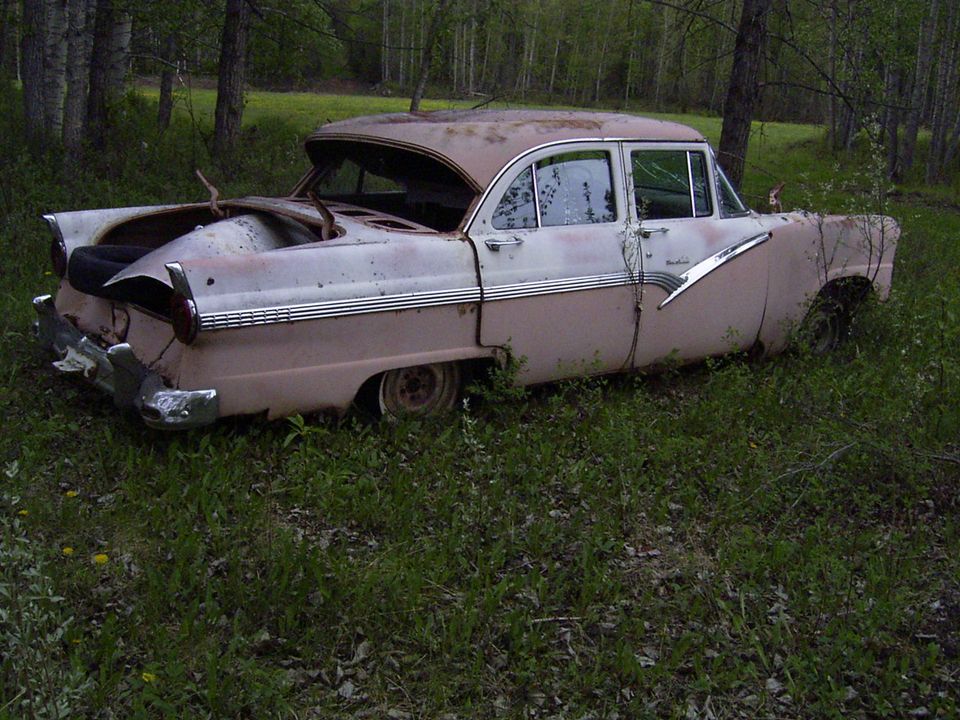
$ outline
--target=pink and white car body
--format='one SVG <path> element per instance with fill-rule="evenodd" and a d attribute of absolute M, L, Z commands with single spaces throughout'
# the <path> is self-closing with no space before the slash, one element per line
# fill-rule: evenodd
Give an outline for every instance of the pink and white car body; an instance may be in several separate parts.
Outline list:
<path fill-rule="evenodd" d="M 842 300 L 872 289 L 883 300 L 889 293 L 898 226 L 884 216 L 822 216 L 804 213 L 759 214 L 746 208 L 723 176 L 703 135 L 686 126 L 620 114 L 531 111 L 466 111 L 374 116 L 327 124 L 305 142 L 313 166 L 288 197 L 61 213 L 48 216 L 63 277 L 57 295 L 36 298 L 38 336 L 59 356 L 56 367 L 83 375 L 156 428 L 203 426 L 222 416 L 263 413 L 271 418 L 323 410 L 346 411 L 361 391 L 370 390 L 384 412 L 434 410 L 451 406 L 470 368 L 522 358 L 515 382 L 526 384 L 656 366 L 667 360 L 683 362 L 756 346 L 771 354 L 782 349 L 816 297 Z"/>

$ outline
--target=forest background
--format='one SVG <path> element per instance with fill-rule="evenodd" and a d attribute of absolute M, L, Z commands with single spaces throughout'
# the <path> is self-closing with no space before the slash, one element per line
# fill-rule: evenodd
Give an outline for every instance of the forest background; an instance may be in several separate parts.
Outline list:
<path fill-rule="evenodd" d="M 495 0 L 118 2 L 114 0 L 0 0 L 0 720 L 133 717 L 446 718 L 948 718 L 960 715 L 960 174 L 958 170 L 958 2 L 788 1 Z M 648 112 L 691 125 L 721 147 L 726 126 L 747 151 L 741 190 L 761 210 L 769 185 L 784 180 L 787 208 L 893 215 L 902 227 L 890 300 L 865 305 L 841 350 L 824 358 L 797 351 L 766 360 L 732 356 L 651 376 L 582 379 L 521 392 L 500 378 L 449 417 L 374 424 L 355 418 L 226 419 L 194 433 L 160 434 L 118 416 L 109 397 L 56 375 L 31 336 L 32 296 L 56 290 L 42 212 L 203 200 L 210 196 L 193 172 L 201 167 L 227 197 L 285 192 L 305 169 L 302 138 L 325 120 L 406 109 L 419 102 L 421 109 L 560 104 Z"/>
<path fill-rule="evenodd" d="M 960 11 L 955 0 L 910 0 L 893 4 L 879 0 L 720 0 L 297 0 L 281 3 L 246 0 L 166 3 L 113 0 L 1 0 L 0 77 L 22 83 L 27 135 L 34 153 L 61 146 L 75 158 L 83 147 L 103 148 L 119 108 L 117 102 L 137 77 L 151 77 L 159 85 L 158 123 L 168 125 L 175 91 L 216 76 L 218 93 L 215 127 L 210 143 L 214 156 L 227 156 L 240 131 L 246 83 L 270 89 L 344 88 L 411 97 L 411 109 L 418 108 L 425 91 L 487 103 L 493 100 L 716 114 L 724 118 L 718 153 L 730 177 L 739 185 L 752 119 L 825 124 L 830 148 L 849 151 L 860 133 L 872 133 L 885 150 L 888 176 L 896 181 L 917 172 L 926 183 L 945 183 L 957 175 L 960 121 Z M 919 128 L 930 128 L 930 143 L 921 168 L 915 169 Z"/>

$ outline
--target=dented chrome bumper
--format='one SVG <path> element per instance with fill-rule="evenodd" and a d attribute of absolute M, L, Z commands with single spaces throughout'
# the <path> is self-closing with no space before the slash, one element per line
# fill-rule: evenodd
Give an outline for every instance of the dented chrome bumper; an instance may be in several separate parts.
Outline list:
<path fill-rule="evenodd" d="M 112 396 L 118 408 L 135 410 L 148 426 L 159 429 L 186 429 L 203 426 L 214 422 L 218 416 L 219 403 L 216 390 L 177 390 L 166 387 L 158 374 L 147 369 L 135 356 L 129 344 L 120 343 L 105 349 L 92 341 L 58 313 L 50 295 L 42 295 L 32 301 L 38 317 L 33 326 L 40 345 L 53 351 L 60 359 L 52 364 L 62 373 L 82 375 L 87 381 Z"/>

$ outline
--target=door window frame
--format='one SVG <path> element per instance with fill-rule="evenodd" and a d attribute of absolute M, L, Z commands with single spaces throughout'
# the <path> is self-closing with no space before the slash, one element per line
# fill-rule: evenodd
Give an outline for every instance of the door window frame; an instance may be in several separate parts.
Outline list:
<path fill-rule="evenodd" d="M 708 143 L 641 141 L 625 141 L 621 143 L 622 149 L 621 163 L 625 173 L 624 182 L 626 201 L 628 206 L 630 222 L 638 226 L 644 222 L 665 223 L 700 221 L 720 218 L 715 161 L 713 153 Z M 710 214 L 697 215 L 690 154 L 686 154 L 686 159 L 692 215 L 684 217 L 658 218 L 640 218 L 636 201 L 631 154 L 636 151 L 672 151 L 690 153 L 698 153 L 703 156 L 706 181 L 705 191 L 710 204 Z"/>
<path fill-rule="evenodd" d="M 474 214 L 465 227 L 468 235 L 472 233 L 493 234 L 511 234 L 549 231 L 553 229 L 577 227 L 588 228 L 623 224 L 628 216 L 625 195 L 623 160 L 619 141 L 585 140 L 569 141 L 565 140 L 538 147 L 518 157 L 502 170 L 483 195 Z M 534 197 L 537 215 L 537 227 L 519 228 L 494 228 L 493 217 L 503 196 L 521 174 L 536 163 L 545 159 L 560 155 L 589 151 L 602 151 L 609 157 L 611 189 L 614 204 L 615 218 L 609 221 L 568 225 L 540 226 L 539 197 Z M 538 190 L 534 181 L 534 191 Z"/>

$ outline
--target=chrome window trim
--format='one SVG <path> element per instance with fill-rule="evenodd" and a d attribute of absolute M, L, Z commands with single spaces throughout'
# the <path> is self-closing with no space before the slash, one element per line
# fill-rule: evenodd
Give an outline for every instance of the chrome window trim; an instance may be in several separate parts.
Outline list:
<path fill-rule="evenodd" d="M 691 151 L 687 150 L 685 154 L 688 176 L 688 189 L 691 205 L 691 217 L 698 217 L 697 212 L 694 188 L 691 157 Z"/>
<path fill-rule="evenodd" d="M 686 149 L 690 146 L 710 147 L 706 140 L 648 140 L 624 137 L 616 137 L 606 138 L 592 137 L 552 141 L 527 149 L 502 167 L 482 192 L 463 226 L 464 231 L 469 237 L 475 229 L 474 225 L 479 221 L 481 213 L 494 189 L 505 175 L 524 162 L 531 156 L 556 147 L 570 147 L 572 151 L 577 151 L 581 145 L 604 145 L 601 150 L 610 153 L 611 163 L 618 162 L 621 167 L 621 180 L 626 171 L 623 158 L 623 148 L 626 143 L 638 144 L 682 146 L 678 149 Z M 621 208 L 618 198 L 618 218 L 629 216 L 629 204 Z M 616 170 L 611 166 L 611 178 L 615 195 L 617 190 Z M 619 219 L 606 224 L 620 223 L 623 219 Z M 624 195 L 627 187 L 623 187 Z M 614 160 L 615 155 L 618 159 Z"/>
<path fill-rule="evenodd" d="M 698 220 L 715 217 L 719 218 L 719 205 L 716 196 L 714 165 L 711 161 L 713 150 L 707 141 L 661 141 L 629 139 L 621 141 L 621 160 L 627 216 L 630 222 L 642 223 L 645 219 L 639 217 L 633 191 L 632 153 L 645 150 L 661 150 L 670 149 L 689 154 L 698 153 L 703 155 L 705 187 L 710 208 L 709 215 L 696 215 L 695 204 L 693 210 L 694 214 L 686 217 L 662 219 L 671 223 Z M 692 186 L 692 176 L 688 175 L 690 181 Z"/>
<path fill-rule="evenodd" d="M 538 167 L 538 161 L 534 161 L 530 166 L 532 177 L 533 200 L 535 209 L 536 229 L 542 228 L 542 217 L 540 205 L 539 189 L 539 185 L 537 177 Z"/>

